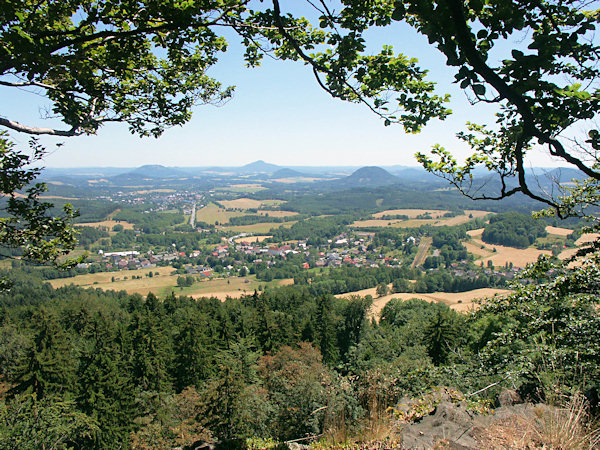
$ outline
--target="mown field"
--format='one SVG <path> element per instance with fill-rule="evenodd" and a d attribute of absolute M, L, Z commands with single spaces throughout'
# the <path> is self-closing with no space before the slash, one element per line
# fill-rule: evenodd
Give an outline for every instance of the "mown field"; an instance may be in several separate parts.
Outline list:
<path fill-rule="evenodd" d="M 473 230 L 467 232 L 471 239 L 463 244 L 469 252 L 479 257 L 475 262 L 482 263 L 486 266 L 490 260 L 494 266 L 501 267 L 511 263 L 516 267 L 523 268 L 528 264 L 536 261 L 540 255 L 551 255 L 551 250 L 542 250 L 532 247 L 521 249 L 493 244 L 487 244 L 480 239 L 483 232 L 483 228 L 479 229 Z"/>
<path fill-rule="evenodd" d="M 196 220 L 212 224 L 218 223 L 222 225 L 229 223 L 230 219 L 234 217 L 239 217 L 252 214 L 278 218 L 291 216 L 299 214 L 297 212 L 277 210 L 265 210 L 260 208 L 277 206 L 281 202 L 278 200 L 266 200 L 262 201 L 246 198 L 239 198 L 234 200 L 224 200 L 219 202 L 223 208 L 212 202 L 200 209 L 196 213 Z M 279 224 L 270 223 L 268 224 L 256 224 L 258 227 L 251 228 L 252 232 L 262 232 L 257 230 L 263 230 L 267 231 L 274 226 L 278 226 Z M 239 231 L 247 231 L 245 229 L 254 225 L 242 226 L 245 228 Z M 256 210 L 256 212 L 250 212 L 249 209 Z"/>
<path fill-rule="evenodd" d="M 411 228 L 425 225 L 440 226 L 454 226 L 466 223 L 476 218 L 484 217 L 491 213 L 487 211 L 471 210 L 466 210 L 464 214 L 452 217 L 444 217 L 442 216 L 450 211 L 444 210 L 406 209 L 397 209 L 393 210 L 388 210 L 373 214 L 373 218 L 354 222 L 352 226 L 361 228 L 378 227 Z M 403 215 L 408 217 L 408 219 L 393 219 L 387 220 L 381 218 L 385 216 L 393 216 L 396 215 Z M 429 214 L 432 218 L 416 218 L 425 214 Z"/>
<path fill-rule="evenodd" d="M 106 220 L 102 221 L 94 222 L 81 223 L 77 223 L 76 226 L 84 226 L 98 228 L 105 227 L 108 231 L 112 231 L 113 227 L 118 224 L 122 225 L 124 229 L 132 230 L 134 227 L 134 225 L 125 221 Z"/>
<path fill-rule="evenodd" d="M 196 211 L 196 222 L 204 222 L 210 224 L 214 224 L 218 223 L 220 224 L 227 223 L 231 217 L 237 217 L 245 215 L 245 212 L 235 211 L 228 211 L 224 208 L 222 208 L 217 205 L 213 203 L 209 203 L 209 204 L 202 208 Z"/>
<path fill-rule="evenodd" d="M 223 230 L 238 232 L 258 233 L 263 234 L 267 233 L 273 228 L 277 228 L 281 226 L 286 228 L 290 228 L 297 221 L 290 221 L 281 223 L 269 222 L 246 225 L 232 226 L 227 226 L 223 227 Z"/>
<path fill-rule="evenodd" d="M 475 300 L 489 298 L 498 295 L 505 295 L 511 292 L 511 290 L 486 288 L 478 289 L 457 293 L 450 293 L 440 292 L 421 294 L 423 293 L 397 293 L 384 296 L 378 297 L 376 293 L 376 288 L 372 288 L 343 294 L 335 295 L 339 298 L 347 298 L 355 295 L 364 296 L 371 295 L 373 298 L 373 305 L 370 312 L 371 317 L 378 319 L 383 308 L 391 299 L 397 299 L 408 300 L 414 298 L 421 299 L 430 302 L 443 303 L 455 310 L 461 312 L 465 312 L 477 307 Z"/>
<path fill-rule="evenodd" d="M 55 288 L 72 284 L 84 287 L 90 287 L 101 288 L 107 290 L 124 290 L 130 293 L 138 293 L 145 295 L 150 291 L 155 292 L 167 286 L 176 285 L 176 276 L 171 275 L 175 270 L 172 266 L 165 267 L 157 267 L 146 269 L 118 271 L 102 272 L 91 274 L 78 275 L 74 277 L 49 280 L 50 284 Z M 153 277 L 146 277 L 149 272 L 153 272 Z M 141 276 L 141 279 L 131 279 L 135 277 Z M 154 275 L 157 271 L 160 275 Z"/>
<path fill-rule="evenodd" d="M 250 194 L 267 189 L 260 184 L 254 183 L 248 183 L 246 184 L 236 184 L 225 187 L 216 188 L 218 189 L 216 190 L 223 191 L 239 193 L 250 193 Z"/>

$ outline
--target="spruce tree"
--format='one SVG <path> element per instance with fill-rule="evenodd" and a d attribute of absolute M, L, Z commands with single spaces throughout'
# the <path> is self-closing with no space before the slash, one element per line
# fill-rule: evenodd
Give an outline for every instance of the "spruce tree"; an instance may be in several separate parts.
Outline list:
<path fill-rule="evenodd" d="M 126 444 L 129 434 L 134 428 L 135 408 L 134 399 L 134 391 L 125 358 L 118 343 L 116 330 L 109 323 L 106 318 L 97 315 L 90 333 L 88 345 L 82 355 L 78 372 L 78 385 L 77 404 L 80 409 L 95 420 L 99 429 L 86 440 L 78 443 L 81 448 L 117 448 Z"/>
<path fill-rule="evenodd" d="M 70 342 L 68 337 L 55 318 L 43 309 L 33 315 L 32 322 L 37 327 L 30 348 L 15 371 L 14 387 L 10 391 L 11 395 L 22 393 L 34 393 L 39 400 L 52 393 L 61 393 L 70 392 L 73 386 L 75 367 L 75 361 L 71 354 Z"/>
<path fill-rule="evenodd" d="M 194 386 L 198 387 L 205 380 L 210 377 L 213 371 L 215 350 L 213 341 L 207 332 L 208 327 L 207 322 L 204 317 L 195 316 L 197 317 L 190 317 L 180 328 L 179 332 L 175 338 L 174 345 L 175 356 L 173 374 L 176 391 L 180 392 L 187 387 Z"/>
<path fill-rule="evenodd" d="M 338 345 L 334 321 L 332 311 L 332 302 L 330 297 L 325 295 L 317 298 L 316 321 L 315 325 L 316 337 L 315 341 L 319 348 L 323 358 L 323 361 L 329 364 L 335 363 L 339 358 Z"/>

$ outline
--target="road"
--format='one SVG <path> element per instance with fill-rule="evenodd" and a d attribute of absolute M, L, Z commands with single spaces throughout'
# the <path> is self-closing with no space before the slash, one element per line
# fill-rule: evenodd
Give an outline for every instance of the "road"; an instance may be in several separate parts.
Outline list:
<path fill-rule="evenodd" d="M 432 237 L 422 237 L 419 244 L 417 253 L 411 267 L 417 267 L 423 264 L 426 258 L 429 249 L 432 243 Z"/>
<path fill-rule="evenodd" d="M 196 209 L 196 203 L 194 203 L 193 206 L 191 215 L 190 220 L 190 224 L 193 229 L 195 227 Z"/>

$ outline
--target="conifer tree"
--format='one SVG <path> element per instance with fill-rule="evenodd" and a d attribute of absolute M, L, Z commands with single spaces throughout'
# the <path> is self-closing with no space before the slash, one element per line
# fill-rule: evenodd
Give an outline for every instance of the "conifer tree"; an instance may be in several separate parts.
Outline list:
<path fill-rule="evenodd" d="M 332 315 L 332 302 L 330 296 L 322 296 L 317 299 L 317 307 L 315 321 L 316 339 L 315 341 L 319 348 L 323 358 L 323 361 L 330 364 L 334 363 L 339 359 L 339 355 L 334 321 Z"/>
<path fill-rule="evenodd" d="M 172 343 L 159 320 L 151 311 L 145 313 L 133 315 L 129 329 L 131 336 L 131 354 L 132 376 L 135 385 L 143 391 L 154 391 L 158 392 L 170 390 L 171 382 L 169 375 L 169 370 L 172 351 Z"/>
<path fill-rule="evenodd" d="M 446 360 L 458 337 L 458 330 L 456 324 L 449 310 L 445 311 L 438 308 L 436 315 L 432 318 L 427 326 L 425 333 L 425 341 L 428 353 L 432 359 L 433 363 L 437 365 L 443 364 Z"/>
<path fill-rule="evenodd" d="M 34 393 L 39 400 L 51 393 L 61 393 L 68 392 L 72 389 L 74 377 L 75 365 L 71 352 L 70 344 L 66 334 L 52 315 L 42 309 L 33 316 L 32 321 L 36 329 L 29 351 L 25 354 L 24 359 L 16 370 L 15 385 L 11 390 L 11 394 L 26 393 Z"/>
<path fill-rule="evenodd" d="M 195 316 L 189 318 L 180 328 L 179 332 L 175 338 L 174 345 L 175 355 L 173 377 L 175 381 L 175 386 L 177 393 L 190 386 L 194 386 L 198 387 L 201 383 L 212 375 L 214 363 L 213 359 L 215 350 L 213 341 L 207 332 L 208 326 L 207 322 L 204 317 Z"/>
<path fill-rule="evenodd" d="M 128 435 L 134 428 L 135 409 L 133 387 L 124 355 L 120 350 L 116 337 L 116 330 L 108 323 L 107 319 L 97 315 L 91 328 L 89 346 L 85 349 L 80 361 L 77 380 L 78 391 L 77 398 L 77 403 L 80 409 L 95 420 L 99 429 L 86 440 L 78 443 L 83 448 L 117 448 L 127 443 Z"/>

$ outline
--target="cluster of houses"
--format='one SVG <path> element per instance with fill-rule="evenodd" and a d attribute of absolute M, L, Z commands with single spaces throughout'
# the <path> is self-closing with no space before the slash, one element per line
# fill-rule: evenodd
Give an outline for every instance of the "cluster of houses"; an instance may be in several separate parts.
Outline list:
<path fill-rule="evenodd" d="M 133 250 L 116 252 L 104 252 L 100 249 L 99 253 L 107 270 L 124 270 L 149 269 L 157 266 L 157 263 L 164 262 L 170 262 L 179 259 L 182 255 L 176 252 L 167 252 L 155 254 L 151 251 L 143 254 Z"/>

